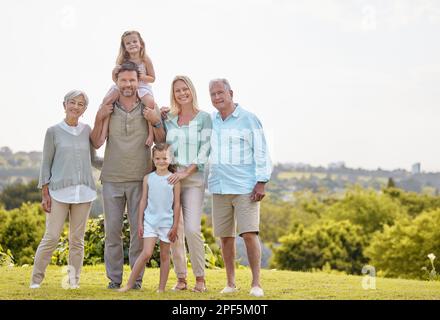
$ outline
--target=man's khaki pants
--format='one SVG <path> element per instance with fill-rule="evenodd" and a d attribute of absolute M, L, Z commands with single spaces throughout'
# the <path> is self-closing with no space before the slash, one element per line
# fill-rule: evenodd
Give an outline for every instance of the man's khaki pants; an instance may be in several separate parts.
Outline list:
<path fill-rule="evenodd" d="M 143 247 L 143 239 L 140 239 L 137 234 L 138 224 L 138 208 L 142 190 L 142 181 L 138 182 L 103 182 L 103 187 L 102 194 L 103 198 L 105 215 L 104 219 L 105 229 L 105 245 L 104 258 L 107 276 L 111 282 L 118 284 L 122 283 L 124 259 L 124 252 L 122 236 L 123 218 L 126 205 L 130 231 L 129 263 L 132 269 L 137 259 L 141 252 Z M 136 281 L 141 284 L 144 271 L 144 269 Z"/>

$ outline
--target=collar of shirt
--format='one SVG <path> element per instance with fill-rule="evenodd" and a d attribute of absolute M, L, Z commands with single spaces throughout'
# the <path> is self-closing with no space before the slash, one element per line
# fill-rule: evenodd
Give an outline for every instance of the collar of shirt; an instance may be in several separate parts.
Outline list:
<path fill-rule="evenodd" d="M 135 104 L 135 105 L 131 111 L 127 111 L 120 103 L 121 102 L 117 101 L 113 104 L 121 110 L 127 113 L 131 113 L 132 112 L 138 108 L 142 105 L 142 101 L 141 100 L 137 100 Z"/>
<path fill-rule="evenodd" d="M 191 119 L 187 125 L 182 125 L 181 127 L 178 123 L 179 115 L 170 115 L 169 114 L 168 119 L 164 120 L 170 122 L 168 123 L 173 123 L 175 126 L 179 128 L 184 127 L 188 127 L 193 125 L 201 113 L 201 111 L 197 111 L 199 112 Z"/>
<path fill-rule="evenodd" d="M 224 121 L 227 121 L 231 116 L 235 118 L 238 118 L 240 114 L 241 108 L 239 104 L 235 104 L 235 109 L 232 113 L 232 114 L 228 116 L 225 120 L 222 120 L 220 113 L 221 112 L 217 112 L 216 115 L 216 119 Z"/>
<path fill-rule="evenodd" d="M 168 119 L 164 120 L 170 122 L 168 123 L 173 123 L 174 125 L 178 127 L 178 115 L 175 115 L 169 114 L 168 117 Z"/>
<path fill-rule="evenodd" d="M 69 126 L 63 119 L 63 121 L 59 123 L 59 125 L 62 129 L 71 134 L 75 136 L 76 136 L 80 135 L 83 130 L 85 126 L 83 123 L 80 122 L 79 121 L 77 126 Z"/>

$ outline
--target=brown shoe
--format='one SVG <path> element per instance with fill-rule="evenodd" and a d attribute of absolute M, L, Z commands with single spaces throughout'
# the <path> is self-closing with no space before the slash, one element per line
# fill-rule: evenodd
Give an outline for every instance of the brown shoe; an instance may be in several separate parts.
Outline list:
<path fill-rule="evenodd" d="M 174 291 L 179 291 L 186 290 L 187 288 L 187 282 L 185 278 L 178 278 L 178 280 L 174 287 L 171 289 Z"/>
<path fill-rule="evenodd" d="M 194 292 L 201 292 L 199 293 L 206 292 L 207 290 L 205 280 L 198 280 L 200 281 L 196 281 L 196 283 L 193 289 L 191 290 Z"/>

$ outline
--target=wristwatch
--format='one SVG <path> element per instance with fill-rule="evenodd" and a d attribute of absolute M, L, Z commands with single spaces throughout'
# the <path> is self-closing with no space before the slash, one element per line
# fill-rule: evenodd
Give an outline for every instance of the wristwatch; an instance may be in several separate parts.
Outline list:
<path fill-rule="evenodd" d="M 160 128 L 162 126 L 162 122 L 160 121 L 152 126 L 155 128 Z"/>

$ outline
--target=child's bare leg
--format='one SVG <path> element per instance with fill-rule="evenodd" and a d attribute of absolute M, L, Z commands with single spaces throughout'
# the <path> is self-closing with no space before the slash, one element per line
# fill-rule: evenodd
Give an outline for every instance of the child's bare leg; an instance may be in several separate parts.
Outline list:
<path fill-rule="evenodd" d="M 144 238 L 143 245 L 143 249 L 141 253 L 138 257 L 134 265 L 126 285 L 118 291 L 121 292 L 125 292 L 133 288 L 137 279 L 152 255 L 157 238 L 155 236 L 150 238 Z"/>
<path fill-rule="evenodd" d="M 117 87 L 116 86 L 112 86 L 106 94 L 103 100 L 102 104 L 112 104 L 118 100 L 119 96 L 119 91 Z"/>
<path fill-rule="evenodd" d="M 151 109 L 154 109 L 155 107 L 155 102 L 153 96 L 149 94 L 145 94 L 141 99 L 142 103 L 147 107 Z"/>
<path fill-rule="evenodd" d="M 142 103 L 147 107 L 154 110 L 155 108 L 155 104 L 154 99 L 151 95 L 147 94 L 141 98 Z M 146 142 L 146 146 L 147 144 L 150 148 L 153 144 L 154 140 L 154 135 L 152 126 L 151 123 L 148 127 L 148 136 Z"/>
<path fill-rule="evenodd" d="M 154 140 L 154 135 L 153 128 L 151 124 L 148 124 L 148 136 L 146 141 L 146 145 L 150 147 L 152 147 Z"/>
<path fill-rule="evenodd" d="M 107 93 L 103 100 L 101 107 L 102 106 L 108 104 L 113 104 L 119 97 L 119 91 L 116 87 L 112 87 Z M 109 122 L 109 118 L 106 118 L 103 123 L 103 127 L 99 141 L 100 145 L 102 145 L 105 141 L 108 135 Z"/>
<path fill-rule="evenodd" d="M 158 292 L 164 292 L 168 278 L 170 266 L 170 243 L 165 243 L 167 242 L 160 241 L 160 279 L 159 288 Z"/>
<path fill-rule="evenodd" d="M 99 139 L 99 144 L 102 145 L 105 141 L 108 135 L 109 123 L 110 118 L 109 117 L 105 119 L 103 123 L 103 127 L 101 133 L 101 135 Z"/>

